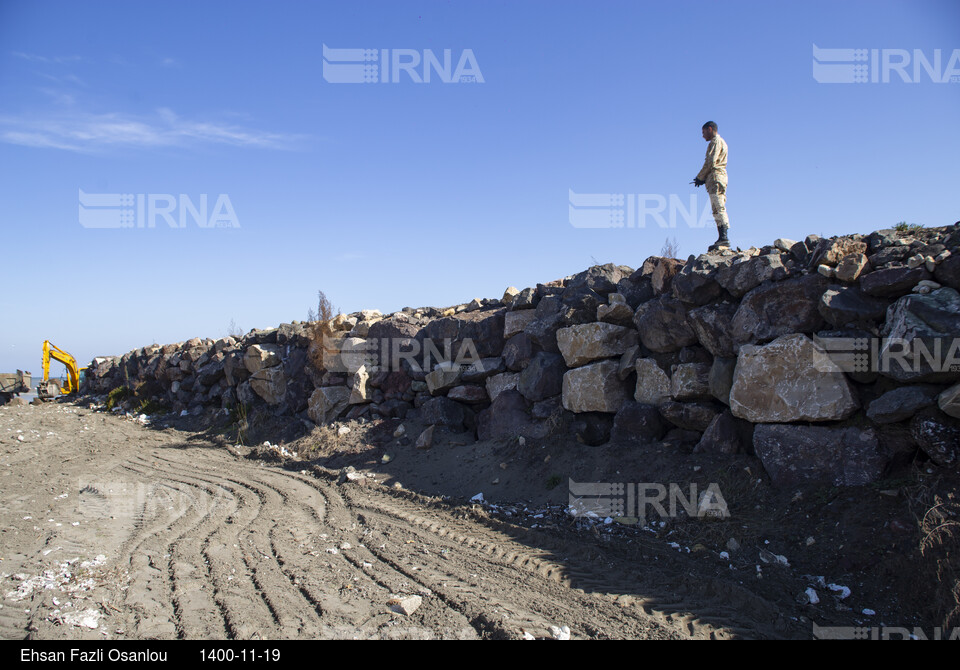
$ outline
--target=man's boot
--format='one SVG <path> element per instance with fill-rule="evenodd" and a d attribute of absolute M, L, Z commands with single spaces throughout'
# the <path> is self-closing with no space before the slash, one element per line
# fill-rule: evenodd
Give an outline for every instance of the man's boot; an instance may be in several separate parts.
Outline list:
<path fill-rule="evenodd" d="M 718 240 L 708 248 L 708 251 L 715 251 L 723 249 L 728 249 L 730 246 L 727 234 L 728 228 L 726 227 L 718 227 Z"/>

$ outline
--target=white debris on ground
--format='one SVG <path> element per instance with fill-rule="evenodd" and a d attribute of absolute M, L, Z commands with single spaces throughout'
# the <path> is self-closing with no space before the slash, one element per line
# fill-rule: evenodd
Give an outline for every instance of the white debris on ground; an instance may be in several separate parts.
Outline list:
<path fill-rule="evenodd" d="M 819 597 L 815 589 L 808 587 L 805 591 L 806 596 L 808 601 L 810 605 L 815 605 L 819 603 Z"/>
<path fill-rule="evenodd" d="M 100 620 L 105 616 L 100 611 L 93 609 L 88 609 L 64 614 L 58 609 L 51 612 L 47 617 L 49 621 L 60 624 L 93 629 L 98 629 Z"/>
<path fill-rule="evenodd" d="M 571 629 L 567 626 L 563 626 L 559 627 L 555 626 L 550 626 L 550 632 L 554 640 L 571 640 Z"/>
<path fill-rule="evenodd" d="M 264 441 L 262 446 L 269 449 L 273 451 L 282 457 L 291 459 L 296 458 L 296 455 L 284 447 L 285 446 L 272 444 L 268 441 Z"/>
<path fill-rule="evenodd" d="M 5 598 L 16 602 L 21 601 L 30 596 L 36 591 L 57 589 L 62 593 L 72 593 L 88 591 L 100 585 L 92 573 L 93 569 L 103 565 L 106 561 L 106 557 L 101 554 L 92 560 L 80 562 L 79 557 L 58 564 L 58 570 L 46 570 L 39 575 L 31 577 L 21 572 L 12 577 L 22 583 L 15 590 L 9 591 L 5 594 Z"/>

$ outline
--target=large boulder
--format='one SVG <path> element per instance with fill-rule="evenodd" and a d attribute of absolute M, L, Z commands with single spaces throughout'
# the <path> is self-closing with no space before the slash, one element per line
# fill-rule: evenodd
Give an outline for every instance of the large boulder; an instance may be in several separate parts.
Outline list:
<path fill-rule="evenodd" d="M 514 372 L 508 372 L 495 375 L 486 379 L 485 384 L 487 394 L 491 400 L 494 400 L 504 391 L 517 388 L 521 374 Z"/>
<path fill-rule="evenodd" d="M 727 302 L 721 302 L 706 305 L 692 309 L 688 313 L 688 319 L 693 328 L 700 344 L 714 356 L 731 357 L 735 355 L 735 345 L 731 335 L 733 318 L 737 311 L 738 305 Z"/>
<path fill-rule="evenodd" d="M 842 327 L 846 325 L 854 325 L 873 324 L 882 320 L 890 303 L 887 299 L 870 296 L 863 293 L 861 289 L 855 286 L 831 287 L 823 293 L 818 306 L 819 312 L 824 319 L 835 327 Z"/>
<path fill-rule="evenodd" d="M 436 365 L 435 369 L 426 375 L 425 380 L 429 393 L 433 395 L 438 395 L 461 383 L 461 366 L 454 361 L 442 361 Z"/>
<path fill-rule="evenodd" d="M 605 295 L 616 290 L 618 282 L 631 274 L 632 269 L 608 263 L 604 265 L 596 265 L 571 277 L 566 284 L 566 288 L 571 289 L 587 288 L 601 295 Z"/>
<path fill-rule="evenodd" d="M 851 237 L 843 237 L 839 238 L 820 239 L 810 252 L 809 267 L 814 268 L 821 264 L 833 267 L 837 266 L 843 258 L 851 254 L 864 254 L 868 249 L 867 242 Z"/>
<path fill-rule="evenodd" d="M 709 379 L 711 364 L 694 362 L 677 364 L 672 371 L 670 396 L 676 400 L 692 400 L 710 397 Z"/>
<path fill-rule="evenodd" d="M 527 367 L 521 372 L 517 388 L 522 395 L 531 401 L 536 402 L 561 393 L 563 385 L 563 378 L 567 369 L 562 356 L 541 350 L 534 356 Z"/>
<path fill-rule="evenodd" d="M 268 344 L 254 344 L 247 348 L 244 358 L 244 364 L 247 370 L 252 374 L 256 373 L 262 369 L 279 365 L 281 362 L 281 351 L 279 346 Z M 196 350 L 190 350 L 189 353 Z"/>
<path fill-rule="evenodd" d="M 887 462 L 881 451 L 877 432 L 871 429 L 794 425 L 762 424 L 755 427 L 753 435 L 753 448 L 775 486 L 784 487 L 811 484 L 839 486 L 856 486 L 878 481 Z"/>
<path fill-rule="evenodd" d="M 641 304 L 633 317 L 643 345 L 652 352 L 663 353 L 676 351 L 696 343 L 697 338 L 688 320 L 686 309 L 682 303 L 671 296 L 663 295 L 658 299 Z"/>
<path fill-rule="evenodd" d="M 491 312 L 486 312 L 487 316 L 467 321 L 462 324 L 459 343 L 455 351 L 459 352 L 461 348 L 470 342 L 470 349 L 480 357 L 493 357 L 500 356 L 505 342 L 505 310 L 499 310 Z"/>
<path fill-rule="evenodd" d="M 618 377 L 619 362 L 612 360 L 604 360 L 567 371 L 562 378 L 562 400 L 564 408 L 575 413 L 589 412 L 616 413 L 627 399 L 625 384 Z"/>
<path fill-rule="evenodd" d="M 670 378 L 657 363 L 653 358 L 641 358 L 636 360 L 635 367 L 637 377 L 634 396 L 635 401 L 642 404 L 656 405 L 671 395 L 671 382 Z"/>
<path fill-rule="evenodd" d="M 842 372 L 813 341 L 803 334 L 783 335 L 766 346 L 746 345 L 740 349 L 729 398 L 731 410 L 735 416 L 755 423 L 783 423 L 799 421 L 832 421 L 846 419 L 858 409 L 859 404 L 853 388 Z"/>
<path fill-rule="evenodd" d="M 308 404 L 307 412 L 310 419 L 319 425 L 331 422 L 347 411 L 350 394 L 350 389 L 342 386 L 324 387 L 316 389 L 311 395 Z"/>
<path fill-rule="evenodd" d="M 783 264 L 779 252 L 755 257 L 721 268 L 717 273 L 716 281 L 734 297 L 740 297 L 766 281 L 778 281 L 786 278 L 790 273 Z"/>
<path fill-rule="evenodd" d="M 884 337 L 879 353 L 879 370 L 881 374 L 902 381 L 954 382 L 960 379 L 960 295 L 956 290 L 944 287 L 925 295 L 914 294 L 901 298 L 888 309 L 883 332 Z"/>
<path fill-rule="evenodd" d="M 871 421 L 880 424 L 895 423 L 909 419 L 920 410 L 936 404 L 939 388 L 935 386 L 923 385 L 899 387 L 885 393 L 871 402 L 867 407 L 866 414 Z"/>
<path fill-rule="evenodd" d="M 461 404 L 445 396 L 439 396 L 428 400 L 420 407 L 420 417 L 424 423 L 444 426 L 458 432 L 462 431 L 469 416 L 465 407 Z"/>
<path fill-rule="evenodd" d="M 557 331 L 565 325 L 566 325 L 563 313 L 558 311 L 547 316 L 537 318 L 526 325 L 524 331 L 540 349 L 551 353 L 555 353 L 559 354 L 559 349 L 556 337 Z"/>
<path fill-rule="evenodd" d="M 921 281 L 931 279 L 931 275 L 924 267 L 911 268 L 904 266 L 882 269 L 862 275 L 859 280 L 861 288 L 865 294 L 880 297 L 899 297 L 907 294 Z"/>
<path fill-rule="evenodd" d="M 824 321 L 818 310 L 820 299 L 827 286 L 827 280 L 819 274 L 815 274 L 762 285 L 749 292 L 743 299 L 731 322 L 732 337 L 736 343 L 758 343 L 768 341 L 788 333 L 811 333 L 823 328 Z"/>
<path fill-rule="evenodd" d="M 960 253 L 954 253 L 937 265 L 934 271 L 934 276 L 937 282 L 954 289 L 960 291 Z"/>
<path fill-rule="evenodd" d="M 369 385 L 369 380 L 370 376 L 366 366 L 361 366 L 352 376 L 350 382 L 351 393 L 347 403 L 352 404 L 362 404 L 370 402 L 370 396 L 371 388 Z"/>
<path fill-rule="evenodd" d="M 534 343 L 532 337 L 525 332 L 521 332 L 513 336 L 505 343 L 502 356 L 504 363 L 509 370 L 517 372 L 521 371 L 528 365 L 530 360 L 534 354 Z"/>
<path fill-rule="evenodd" d="M 267 404 L 274 405 L 279 404 L 284 398 L 286 391 L 286 378 L 282 367 L 276 366 L 261 369 L 250 377 L 250 385 L 254 392 L 262 398 Z"/>
<path fill-rule="evenodd" d="M 597 307 L 597 320 L 603 322 L 624 326 L 632 327 L 632 323 L 634 311 L 627 302 L 625 296 L 619 293 L 612 293 L 608 294 L 608 304 Z"/>
<path fill-rule="evenodd" d="M 708 381 L 710 394 L 725 405 L 729 406 L 730 402 L 729 398 L 736 366 L 737 358 L 732 358 L 716 357 L 711 366 Z"/>
<path fill-rule="evenodd" d="M 522 332 L 527 325 L 537 317 L 536 311 L 531 309 L 523 309 L 525 310 L 511 311 L 506 313 L 504 323 L 504 332 L 503 334 L 505 338 L 510 338 L 517 334 Z"/>
<path fill-rule="evenodd" d="M 719 270 L 730 265 L 736 256 L 735 252 L 728 250 L 718 252 L 713 252 L 690 258 L 679 273 L 673 278 L 672 289 L 674 297 L 687 304 L 696 305 L 705 305 L 719 298 L 724 291 L 716 279 Z"/>
<path fill-rule="evenodd" d="M 557 331 L 557 343 L 568 367 L 577 367 L 596 360 L 621 356 L 629 347 L 637 345 L 638 335 L 636 330 L 608 323 L 598 322 L 571 326 Z"/>

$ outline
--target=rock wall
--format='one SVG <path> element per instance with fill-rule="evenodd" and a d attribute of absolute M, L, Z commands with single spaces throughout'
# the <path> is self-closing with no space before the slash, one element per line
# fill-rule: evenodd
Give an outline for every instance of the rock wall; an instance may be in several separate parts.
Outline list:
<path fill-rule="evenodd" d="M 960 468 L 960 223 L 942 228 L 878 232 L 825 239 L 812 235 L 801 241 L 779 239 L 767 247 L 707 253 L 682 261 L 651 256 L 638 269 L 608 264 L 560 280 L 447 309 L 411 307 L 387 316 L 372 310 L 335 317 L 324 340 L 312 334 L 316 325 L 296 322 L 242 336 L 145 347 L 120 356 L 94 358 L 83 390 L 100 395 L 125 384 L 179 412 L 206 407 L 229 408 L 239 403 L 321 424 L 345 418 L 411 417 L 455 431 L 474 431 L 480 439 L 543 438 L 558 430 L 575 433 L 581 444 L 598 445 L 613 439 L 630 445 L 662 441 L 693 452 L 756 455 L 777 485 L 810 482 L 853 486 L 878 480 L 889 466 L 903 465 L 920 452 L 940 467 Z"/>

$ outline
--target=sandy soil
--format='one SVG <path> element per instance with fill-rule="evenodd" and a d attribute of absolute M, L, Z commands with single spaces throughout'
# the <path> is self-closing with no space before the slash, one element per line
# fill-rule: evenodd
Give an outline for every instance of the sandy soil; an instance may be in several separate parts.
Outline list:
<path fill-rule="evenodd" d="M 411 443 L 422 427 L 406 423 L 407 440 L 393 436 L 399 421 L 348 425 L 349 433 L 320 429 L 276 448 L 262 445 L 269 428 L 247 431 L 256 448 L 239 446 L 228 418 L 211 426 L 207 417 L 144 423 L 88 406 L 61 402 L 0 410 L 0 637 L 115 639 L 170 638 L 479 638 L 564 637 L 613 638 L 811 637 L 811 625 L 924 625 L 934 621 L 910 597 L 916 540 L 902 497 L 876 486 L 857 497 L 834 491 L 814 500 L 771 490 L 752 459 L 713 461 L 692 455 L 546 441 L 538 444 L 476 443 L 464 434 L 438 432 L 433 448 L 419 451 Z M 569 517 L 566 477 L 584 481 L 719 481 L 732 513 L 729 519 L 611 523 Z M 800 597 L 811 586 L 821 600 L 814 606 Z M 765 562 L 764 555 L 788 557 L 789 566 Z M 849 587 L 850 595 L 829 590 L 828 582 Z M 855 515 L 869 509 L 869 519 L 858 524 Z M 736 551 L 724 548 L 731 537 L 740 543 Z M 468 500 L 482 491 L 485 504 Z"/>

